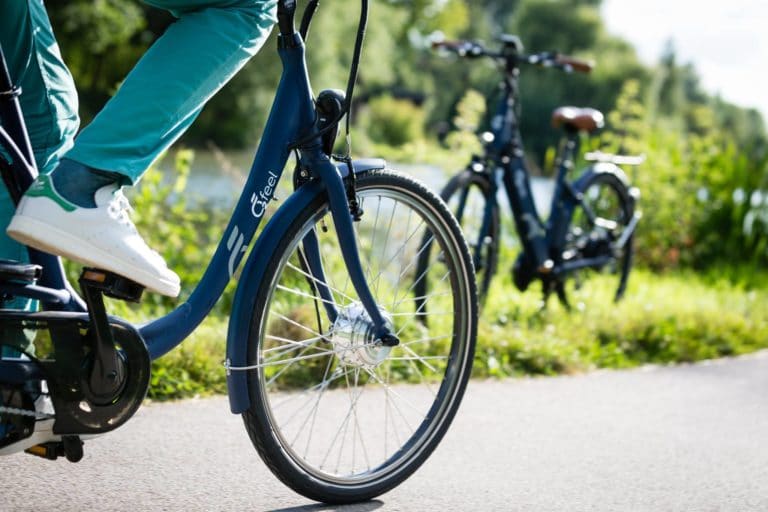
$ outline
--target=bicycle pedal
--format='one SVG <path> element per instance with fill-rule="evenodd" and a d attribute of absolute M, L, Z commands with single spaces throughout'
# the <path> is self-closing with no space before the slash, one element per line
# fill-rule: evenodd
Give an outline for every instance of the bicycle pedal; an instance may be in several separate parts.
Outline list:
<path fill-rule="evenodd" d="M 25 450 L 26 453 L 50 460 L 56 460 L 60 457 L 64 457 L 70 462 L 75 463 L 80 461 L 83 457 L 84 453 L 82 440 L 77 436 L 64 436 L 60 442 L 49 442 L 33 446 Z"/>
<path fill-rule="evenodd" d="M 108 297 L 131 302 L 140 302 L 145 287 L 125 277 L 103 270 L 91 268 L 84 268 L 80 280 L 81 283 L 98 290 Z"/>

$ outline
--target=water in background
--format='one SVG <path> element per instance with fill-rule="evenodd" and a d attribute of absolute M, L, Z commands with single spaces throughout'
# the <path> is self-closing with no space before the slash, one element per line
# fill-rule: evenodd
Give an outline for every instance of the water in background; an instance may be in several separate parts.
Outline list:
<path fill-rule="evenodd" d="M 188 198 L 194 204 L 195 200 L 208 201 L 221 208 L 229 208 L 233 207 L 241 192 L 253 159 L 253 153 L 245 151 L 220 153 L 197 150 L 191 169 L 187 189 Z M 447 172 L 435 166 L 390 163 L 390 167 L 406 173 L 420 180 L 438 193 L 455 170 Z M 545 218 L 548 213 L 555 183 L 549 178 L 532 177 L 532 190 L 539 214 Z M 173 159 L 170 154 L 159 166 L 166 176 L 166 181 L 173 181 Z M 500 195 L 499 201 L 506 216 L 510 215 L 508 200 Z M 290 186 L 290 179 L 282 179 L 283 186 Z M 287 171 L 283 177 L 289 177 Z"/>

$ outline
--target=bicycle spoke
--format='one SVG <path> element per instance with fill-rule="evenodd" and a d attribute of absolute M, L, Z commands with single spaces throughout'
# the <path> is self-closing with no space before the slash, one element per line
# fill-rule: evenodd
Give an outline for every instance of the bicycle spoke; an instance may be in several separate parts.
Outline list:
<path fill-rule="evenodd" d="M 395 204 L 392 210 L 386 234 L 384 238 L 385 243 L 390 239 L 390 235 L 394 219 L 395 214 L 398 204 Z M 375 284 L 375 290 L 376 296 L 379 296 L 379 284 L 378 278 L 383 271 L 383 269 L 380 264 L 379 268 L 379 272 L 375 278 L 368 281 Z"/>
<path fill-rule="evenodd" d="M 425 338 L 410 341 L 406 342 L 402 342 L 397 346 L 402 347 L 408 346 L 414 344 L 435 341 L 452 337 L 451 333 L 450 334 L 443 335 Z"/>
<path fill-rule="evenodd" d="M 394 305 L 394 309 L 401 304 L 406 301 L 415 301 L 413 302 L 422 301 L 426 301 L 431 298 L 438 297 L 448 296 L 453 294 L 450 292 L 435 292 L 437 293 L 432 293 L 420 296 L 412 297 L 407 296 L 400 300 Z"/>
<path fill-rule="evenodd" d="M 388 384 L 380 379 L 372 370 L 366 368 L 365 371 L 372 377 L 380 384 L 390 391 L 390 393 L 401 400 L 404 404 L 408 406 L 414 411 L 418 413 L 422 413 L 421 409 L 416 406 L 406 399 L 401 395 L 395 391 L 393 387 Z M 397 404 L 393 404 L 396 410 L 400 415 L 403 420 L 410 429 L 412 434 L 414 430 L 415 430 L 408 421 L 400 408 Z"/>
<path fill-rule="evenodd" d="M 318 341 L 322 341 L 325 337 L 320 336 L 299 340 L 291 340 L 283 337 L 267 334 L 264 339 L 268 339 L 281 342 L 288 345 L 293 345 L 296 349 L 309 346 Z M 262 350 L 262 355 L 276 351 L 283 351 L 287 352 L 295 348 L 287 348 L 284 346 L 278 346 Z"/>
<path fill-rule="evenodd" d="M 428 273 L 432 268 L 438 262 L 439 258 L 442 254 L 442 252 L 437 255 L 434 261 L 430 262 L 424 270 L 417 277 L 406 291 L 405 294 L 409 293 L 419 284 L 421 280 L 425 278 Z"/>
<path fill-rule="evenodd" d="M 272 410 L 277 410 L 290 403 L 300 398 L 302 398 L 318 390 L 323 390 L 328 388 L 336 380 L 344 376 L 352 370 L 348 369 L 345 371 L 338 367 L 328 378 L 311 387 L 306 389 L 299 393 L 295 392 L 289 393 L 289 397 L 275 403 Z"/>
<path fill-rule="evenodd" d="M 320 467 L 324 469 L 325 464 L 341 434 L 343 428 L 345 433 L 351 415 L 352 409 L 351 406 L 346 415 L 342 420 L 341 424 L 329 446 L 325 456 L 320 463 Z M 345 380 L 348 382 L 347 376 L 345 376 Z M 359 394 L 355 399 L 355 400 L 359 398 Z M 349 404 L 352 406 L 353 404 Z"/>
<path fill-rule="evenodd" d="M 280 290 L 285 291 L 292 294 L 309 298 L 329 304 L 335 306 L 336 304 L 335 302 L 321 298 L 321 297 L 298 290 L 281 285 L 278 285 L 276 288 Z"/>
<path fill-rule="evenodd" d="M 290 263 L 287 263 L 286 267 L 291 269 L 310 279 L 314 282 L 323 285 L 327 286 L 332 292 L 335 292 L 352 303 L 353 299 L 349 296 L 345 294 L 336 288 L 331 286 L 329 283 L 322 281 L 304 271 L 298 267 Z"/>
<path fill-rule="evenodd" d="M 392 257 L 383 265 L 378 274 L 374 277 L 373 281 L 378 281 L 386 268 L 400 255 L 412 237 L 418 232 L 420 227 L 425 223 L 422 219 L 421 223 L 412 233 L 400 246 L 400 247 Z"/>
<path fill-rule="evenodd" d="M 304 457 L 306 458 L 309 452 L 311 442 L 320 402 L 328 385 L 324 385 L 317 394 L 317 397 L 312 408 L 312 415 L 309 427 L 309 432 L 305 446 Z M 327 377 L 333 360 L 329 358 L 321 383 L 328 381 Z"/>
<path fill-rule="evenodd" d="M 413 323 L 414 319 L 415 318 L 411 318 L 411 319 L 401 326 L 401 328 L 394 334 L 398 337 L 406 327 Z M 450 275 L 450 269 L 438 280 L 438 284 L 442 282 Z M 415 314 L 421 313 L 426 305 L 426 302 L 423 302 L 416 311 Z"/>
<path fill-rule="evenodd" d="M 437 370 L 427 362 L 427 359 L 448 359 L 444 356 L 420 356 L 409 347 L 406 346 L 402 349 L 413 356 L 409 360 L 415 360 L 420 362 L 430 370 L 434 373 L 437 373 Z M 405 358 L 401 357 L 392 357 L 391 360 L 406 360 Z"/>
<path fill-rule="evenodd" d="M 393 293 L 393 304 L 397 298 L 397 291 L 400 285 L 400 281 L 402 276 L 402 269 L 403 261 L 400 262 L 400 267 L 394 288 Z M 408 215 L 408 219 L 406 224 L 405 233 L 409 233 L 410 224 L 412 220 L 413 212 L 414 211 L 410 210 Z M 411 237 L 412 236 L 408 236 L 406 240 L 401 245 L 396 255 L 403 251 Z M 394 308 L 394 306 L 391 307 Z"/>
<path fill-rule="evenodd" d="M 420 257 L 424 251 L 431 248 L 431 244 L 434 237 L 433 234 L 427 241 L 427 243 L 423 243 L 422 246 L 411 260 L 407 267 L 403 269 L 401 265 L 401 271 L 398 277 L 398 287 L 401 279 L 408 270 L 415 264 L 419 262 Z M 407 295 L 419 280 L 415 280 L 407 290 L 406 289 L 405 295 Z M 396 300 L 397 294 L 397 290 L 395 290 L 395 302 L 393 302 L 392 308 L 395 309 L 395 304 L 400 304 Z"/>
<path fill-rule="evenodd" d="M 380 214 L 381 204 L 382 199 L 379 194 L 377 204 L 376 213 L 374 219 L 374 224 L 372 230 L 372 235 L 370 243 L 370 248 L 367 259 L 368 263 L 366 271 L 366 278 L 369 283 L 371 282 L 372 269 L 371 264 L 373 259 L 373 255 L 375 250 L 375 241 L 376 239 L 378 222 Z"/>
<path fill-rule="evenodd" d="M 284 315 L 279 313 L 274 313 L 275 316 L 288 323 L 306 331 L 320 338 L 323 338 L 323 335 L 308 327 L 307 327 Z"/>
<path fill-rule="evenodd" d="M 274 374 L 267 382 L 268 386 L 275 382 L 281 375 L 292 367 L 289 365 L 284 365 L 281 369 Z M 303 356 L 309 350 L 309 346 L 303 350 L 299 353 L 297 357 Z M 265 365 L 273 364 L 268 360 Z"/>
<path fill-rule="evenodd" d="M 422 316 L 426 315 L 435 316 L 439 316 L 454 315 L 454 312 L 426 312 L 419 311 L 415 312 L 408 312 L 394 313 L 390 313 L 390 316 Z"/>
<path fill-rule="evenodd" d="M 426 202 L 416 194 L 375 188 L 371 194 L 364 188 L 357 192 L 366 215 L 352 225 L 363 274 L 379 309 L 402 341 L 392 349 L 370 343 L 370 319 L 349 277 L 335 226 L 329 217 L 327 206 L 306 212 L 303 220 L 289 229 L 278 266 L 268 271 L 275 272 L 264 309 L 266 315 L 255 368 L 262 399 L 256 402 L 259 436 L 268 428 L 269 457 L 305 471 L 313 481 L 334 481 L 343 486 L 380 479 L 423 450 L 432 450 L 436 427 L 455 406 L 457 393 L 464 389 L 451 380 L 467 374 L 451 361 L 467 349 L 465 325 L 470 310 L 461 305 L 473 304 L 466 293 L 469 275 L 461 251 L 451 245 L 459 235 L 434 197 Z M 319 254 L 306 255 L 306 260 L 316 259 L 324 271 L 299 263 L 307 234 L 313 230 L 318 238 Z M 429 279 L 430 288 L 414 294 L 414 279 Z M 431 325 L 422 324 L 429 307 L 435 323 Z M 330 323 L 328 307 L 335 308 L 339 316 Z M 464 281 L 452 276 L 462 270 Z M 438 262 L 430 261 L 433 253 L 438 254 Z M 463 356 L 461 365 L 472 360 Z"/>

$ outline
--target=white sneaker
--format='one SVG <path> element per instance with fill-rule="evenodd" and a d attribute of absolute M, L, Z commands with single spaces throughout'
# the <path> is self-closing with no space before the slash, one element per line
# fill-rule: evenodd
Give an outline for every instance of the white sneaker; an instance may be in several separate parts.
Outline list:
<path fill-rule="evenodd" d="M 178 275 L 168 268 L 162 256 L 149 248 L 137 231 L 128 214 L 130 205 L 117 184 L 109 185 L 97 190 L 95 197 L 96 208 L 83 208 L 71 203 L 57 193 L 49 176 L 41 174 L 22 198 L 7 230 L 8 235 L 21 243 L 52 254 L 60 255 L 88 266 L 110 271 L 130 279 L 157 293 L 174 297 L 180 293 L 180 281 Z"/>

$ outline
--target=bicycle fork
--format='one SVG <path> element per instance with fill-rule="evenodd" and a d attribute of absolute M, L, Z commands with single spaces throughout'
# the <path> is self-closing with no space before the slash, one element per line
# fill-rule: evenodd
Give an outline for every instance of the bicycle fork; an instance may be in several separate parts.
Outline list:
<path fill-rule="evenodd" d="M 356 243 L 356 237 L 346 189 L 342 178 L 337 168 L 319 148 L 302 153 L 302 164 L 309 168 L 320 177 L 326 188 L 332 217 L 336 229 L 342 256 L 354 288 L 373 324 L 375 339 L 385 346 L 395 346 L 399 344 L 399 340 L 388 326 L 371 292 L 365 277 Z M 317 290 L 332 323 L 338 318 L 339 312 L 327 283 L 320 256 L 320 248 L 316 233 L 313 229 L 304 237 L 305 261 L 312 279 L 312 284 Z"/>

